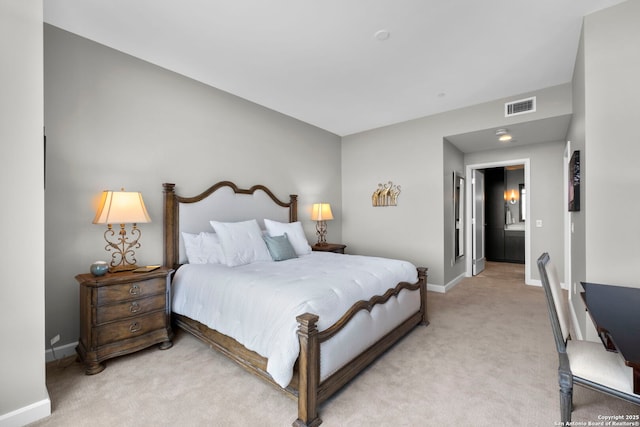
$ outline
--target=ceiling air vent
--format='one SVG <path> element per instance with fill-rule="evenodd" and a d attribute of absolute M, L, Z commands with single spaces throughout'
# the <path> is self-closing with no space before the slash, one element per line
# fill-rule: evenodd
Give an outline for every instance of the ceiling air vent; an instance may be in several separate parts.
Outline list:
<path fill-rule="evenodd" d="M 523 99 L 506 103 L 505 104 L 505 117 L 528 113 L 536 111 L 536 97 L 530 97 L 532 98 Z"/>

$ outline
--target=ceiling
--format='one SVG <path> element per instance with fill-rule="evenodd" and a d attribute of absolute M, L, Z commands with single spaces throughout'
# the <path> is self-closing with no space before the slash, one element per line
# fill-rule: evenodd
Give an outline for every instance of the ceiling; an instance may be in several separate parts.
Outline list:
<path fill-rule="evenodd" d="M 463 134 L 447 136 L 446 139 L 454 145 L 464 153 L 468 153 L 508 147 L 513 147 L 536 143 L 563 141 L 567 133 L 571 119 L 571 115 L 560 116 L 513 124 L 503 128 L 512 136 L 512 140 L 507 142 L 500 142 L 496 134 L 497 128 L 485 129 Z"/>
<path fill-rule="evenodd" d="M 315 0 L 44 0 L 44 20 L 48 23 L 342 136 L 412 119 L 569 82 L 572 76 L 583 16 L 623 1 L 617 0 Z M 470 135 L 451 138 L 463 147 L 470 145 Z M 382 40 L 376 35 L 380 30 L 387 31 L 388 38 Z M 527 139 L 518 137 L 521 144 Z"/>

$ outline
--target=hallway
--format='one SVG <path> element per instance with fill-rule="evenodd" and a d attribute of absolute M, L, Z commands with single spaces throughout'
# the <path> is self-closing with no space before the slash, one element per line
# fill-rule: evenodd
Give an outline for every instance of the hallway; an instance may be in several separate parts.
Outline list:
<path fill-rule="evenodd" d="M 480 273 L 472 278 L 480 279 L 501 280 L 519 284 L 525 284 L 525 264 L 501 262 L 487 261 L 485 265 L 485 269 Z"/>

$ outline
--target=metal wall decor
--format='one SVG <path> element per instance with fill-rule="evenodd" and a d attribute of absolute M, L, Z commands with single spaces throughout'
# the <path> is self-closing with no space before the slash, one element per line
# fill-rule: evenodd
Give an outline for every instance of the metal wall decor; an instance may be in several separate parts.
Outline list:
<path fill-rule="evenodd" d="M 372 196 L 372 206 L 376 207 L 397 206 L 397 200 L 400 193 L 401 189 L 400 185 L 396 185 L 391 182 L 393 181 L 389 181 L 385 184 L 379 183 L 377 189 L 373 192 Z"/>

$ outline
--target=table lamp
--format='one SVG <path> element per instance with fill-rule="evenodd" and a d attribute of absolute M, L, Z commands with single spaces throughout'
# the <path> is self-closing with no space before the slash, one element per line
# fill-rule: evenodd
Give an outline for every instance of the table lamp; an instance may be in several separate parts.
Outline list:
<path fill-rule="evenodd" d="M 146 223 L 151 221 L 145 206 L 140 192 L 127 192 L 122 189 L 122 191 L 104 191 L 95 217 L 93 221 L 94 224 L 107 224 L 107 229 L 104 234 L 106 242 L 105 250 L 112 253 L 109 271 L 114 272 L 132 270 L 137 268 L 134 249 L 141 247 L 139 240 L 142 232 L 137 228 L 137 223 Z M 120 230 L 117 237 L 111 224 L 120 224 Z M 125 224 L 132 224 L 130 236 L 126 235 Z"/>
<path fill-rule="evenodd" d="M 331 208 L 329 203 L 318 203 L 313 205 L 311 218 L 313 221 L 317 221 L 316 228 L 316 233 L 318 237 L 318 241 L 317 244 L 322 246 L 326 245 L 326 234 L 327 228 L 326 221 L 333 219 Z"/>

